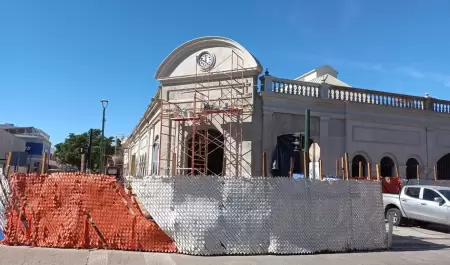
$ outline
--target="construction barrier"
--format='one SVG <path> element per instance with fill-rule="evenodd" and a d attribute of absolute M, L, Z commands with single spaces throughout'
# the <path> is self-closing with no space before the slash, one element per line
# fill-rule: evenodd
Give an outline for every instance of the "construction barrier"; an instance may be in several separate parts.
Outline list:
<path fill-rule="evenodd" d="M 384 249 L 387 245 L 380 181 L 343 181 L 339 180 L 313 181 L 303 179 L 281 178 L 236 178 L 177 176 L 175 177 L 160 177 L 128 178 L 140 201 L 158 224 L 176 243 L 178 250 L 182 253 L 199 255 L 250 254 L 295 254 L 316 253 L 324 251 L 339 252 L 343 251 Z"/>
<path fill-rule="evenodd" d="M 5 228 L 7 220 L 6 215 L 7 205 L 8 207 L 9 201 L 9 196 L 10 192 L 9 185 L 7 179 L 3 173 L 2 169 L 0 167 L 0 229 L 2 233 Z"/>
<path fill-rule="evenodd" d="M 78 173 L 63 173 L 47 175 L 15 173 L 9 181 L 10 189 L 6 228 L 4 230 L 5 238 L 2 243 L 9 245 L 22 245 L 48 247 L 87 248 L 98 248 L 149 251 L 168 252 L 177 252 L 176 247 L 172 239 L 163 232 L 154 221 L 145 218 L 134 199 L 118 183 L 115 178 L 103 175 L 94 175 Z"/>

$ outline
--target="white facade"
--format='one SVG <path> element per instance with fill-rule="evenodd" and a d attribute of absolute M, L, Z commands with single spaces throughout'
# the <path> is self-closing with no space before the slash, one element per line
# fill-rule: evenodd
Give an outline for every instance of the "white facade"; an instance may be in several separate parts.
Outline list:
<path fill-rule="evenodd" d="M 24 152 L 25 150 L 25 141 L 1 129 L 0 130 L 0 164 L 2 160 L 7 158 L 7 154 L 10 152 Z"/>
<path fill-rule="evenodd" d="M 16 126 L 13 124 L 0 124 L 0 130 L 3 130 L 11 134 L 15 137 L 21 139 L 24 143 L 24 148 L 20 150 L 10 150 L 13 151 L 28 152 L 27 164 L 29 165 L 30 171 L 34 171 L 38 169 L 41 165 L 42 161 L 42 153 L 45 152 L 49 155 L 53 154 L 52 153 L 51 148 L 50 136 L 42 130 L 34 127 L 24 127 Z"/>
<path fill-rule="evenodd" d="M 383 175 L 396 175 L 395 165 L 401 176 L 416 176 L 418 172 L 421 178 L 433 178 L 433 167 L 437 165 L 438 178 L 450 178 L 450 155 L 442 159 L 445 155 L 450 153 L 450 125 L 446 124 L 450 111 L 450 102 L 433 99 L 429 97 L 417 97 L 353 88 L 337 78 L 337 71 L 329 66 L 320 67 L 294 80 L 276 78 L 267 73 L 260 77 L 263 67 L 252 54 L 235 41 L 220 37 L 203 37 L 188 42 L 175 49 L 161 64 L 154 77 L 160 81 L 161 85 L 144 115 L 125 143 L 126 149 L 124 163 L 128 165 L 128 174 L 136 175 L 157 174 L 167 174 L 171 169 L 169 148 L 174 148 L 174 141 L 165 140 L 164 135 L 171 134 L 172 126 L 164 132 L 165 124 L 161 114 L 162 102 L 168 102 L 180 106 L 188 104 L 199 87 L 203 87 L 201 94 L 208 94 L 208 99 L 212 101 L 224 92 L 216 87 L 222 87 L 231 74 L 235 80 L 238 67 L 243 87 L 235 94 L 248 104 L 240 104 L 244 112 L 241 125 L 242 141 L 234 141 L 240 153 L 238 166 L 225 167 L 224 174 L 262 175 L 262 153 L 266 152 L 268 168 L 270 168 L 271 156 L 279 135 L 288 134 L 304 130 L 304 113 L 307 108 L 311 109 L 311 138 L 320 145 L 325 175 L 336 175 L 336 163 L 347 151 L 350 161 L 358 163 L 355 157 L 364 159 L 364 172 L 367 162 L 372 165 L 372 174 L 375 174 L 375 165 L 385 158 L 381 164 Z M 206 72 L 199 74 L 198 57 L 206 52 L 214 55 L 215 65 Z M 236 138 L 228 135 L 223 123 L 211 121 L 211 126 L 225 136 L 224 143 Z M 227 59 L 230 54 L 237 54 L 237 59 L 242 58 L 241 66 L 235 67 L 235 61 Z M 223 156 L 225 161 L 236 159 L 231 152 L 225 151 Z M 187 132 L 178 137 L 170 136 L 180 142 L 179 137 L 189 137 Z M 182 159 L 178 157 L 178 167 L 184 167 Z M 158 172 L 157 168 L 166 168 L 167 172 Z M 394 167 L 385 167 L 390 160 Z M 406 172 L 408 159 L 409 174 Z M 165 151 L 168 158 L 162 155 Z M 131 170 L 133 164 L 135 169 Z"/>

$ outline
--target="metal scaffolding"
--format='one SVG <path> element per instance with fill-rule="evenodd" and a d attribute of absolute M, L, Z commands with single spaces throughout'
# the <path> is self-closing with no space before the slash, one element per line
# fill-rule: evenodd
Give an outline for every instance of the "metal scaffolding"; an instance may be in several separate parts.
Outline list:
<path fill-rule="evenodd" d="M 162 100 L 161 104 L 160 121 L 161 144 L 159 152 L 158 175 L 240 175 L 242 171 L 243 155 L 242 145 L 243 141 L 243 122 L 252 110 L 252 99 L 247 90 L 249 86 L 244 74 L 244 59 L 233 51 L 228 57 L 214 66 L 211 70 L 204 71 L 196 64 L 195 80 L 192 88 L 187 91 L 181 98 L 185 98 L 187 93 L 189 99 L 181 100 Z"/>

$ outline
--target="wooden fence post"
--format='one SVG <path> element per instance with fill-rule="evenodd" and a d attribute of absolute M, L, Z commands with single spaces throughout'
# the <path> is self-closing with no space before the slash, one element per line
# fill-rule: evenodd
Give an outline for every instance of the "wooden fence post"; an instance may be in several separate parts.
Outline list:
<path fill-rule="evenodd" d="M 348 154 L 346 151 L 344 155 L 345 159 L 345 168 L 346 180 L 349 180 L 349 159 Z"/>
<path fill-rule="evenodd" d="M 174 176 L 176 175 L 176 171 L 177 159 L 176 161 L 177 157 L 177 155 L 174 151 L 172 154 L 171 173 L 171 175 Z"/>
<path fill-rule="evenodd" d="M 8 154 L 6 166 L 5 171 L 5 175 L 6 179 L 10 179 L 8 178 L 9 174 L 9 170 L 11 162 L 12 154 L 12 152 L 9 152 Z"/>
<path fill-rule="evenodd" d="M 290 164 L 289 177 L 291 178 L 293 177 L 294 163 L 294 158 L 292 157 L 290 157 Z"/>
<path fill-rule="evenodd" d="M 362 161 L 359 161 L 359 178 L 362 178 L 363 176 L 363 172 Z"/>
<path fill-rule="evenodd" d="M 41 169 L 41 174 L 45 174 L 46 173 L 46 169 L 47 153 L 45 152 L 42 153 Z"/>
<path fill-rule="evenodd" d="M 376 164 L 376 176 L 378 182 L 380 179 L 380 165 L 378 164 Z"/>
<path fill-rule="evenodd" d="M 319 179 L 322 180 L 323 180 L 323 166 L 321 158 L 319 161 Z"/>
<path fill-rule="evenodd" d="M 417 165 L 417 180 L 420 180 L 420 167 L 421 166 Z"/>
<path fill-rule="evenodd" d="M 263 177 L 267 177 L 267 167 L 266 152 L 263 152 L 262 155 L 262 171 Z"/>
<path fill-rule="evenodd" d="M 436 166 L 434 166 L 434 182 L 437 182 L 438 179 Z"/>

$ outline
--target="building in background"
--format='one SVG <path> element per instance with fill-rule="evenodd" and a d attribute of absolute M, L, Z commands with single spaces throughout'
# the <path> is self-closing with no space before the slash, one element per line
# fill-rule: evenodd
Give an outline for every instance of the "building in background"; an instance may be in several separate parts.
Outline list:
<path fill-rule="evenodd" d="M 13 124 L 0 124 L 0 130 L 3 130 L 11 134 L 25 142 L 25 147 L 24 151 L 28 154 L 27 163 L 29 167 L 30 172 L 32 172 L 41 167 L 43 152 L 47 153 L 50 161 L 51 153 L 51 147 L 50 136 L 42 130 L 38 128 L 32 127 L 24 127 L 16 126 Z"/>
<path fill-rule="evenodd" d="M 24 152 L 26 149 L 26 141 L 4 130 L 0 129 L 0 168 L 4 168 L 7 162 L 7 156 L 9 152 Z"/>

